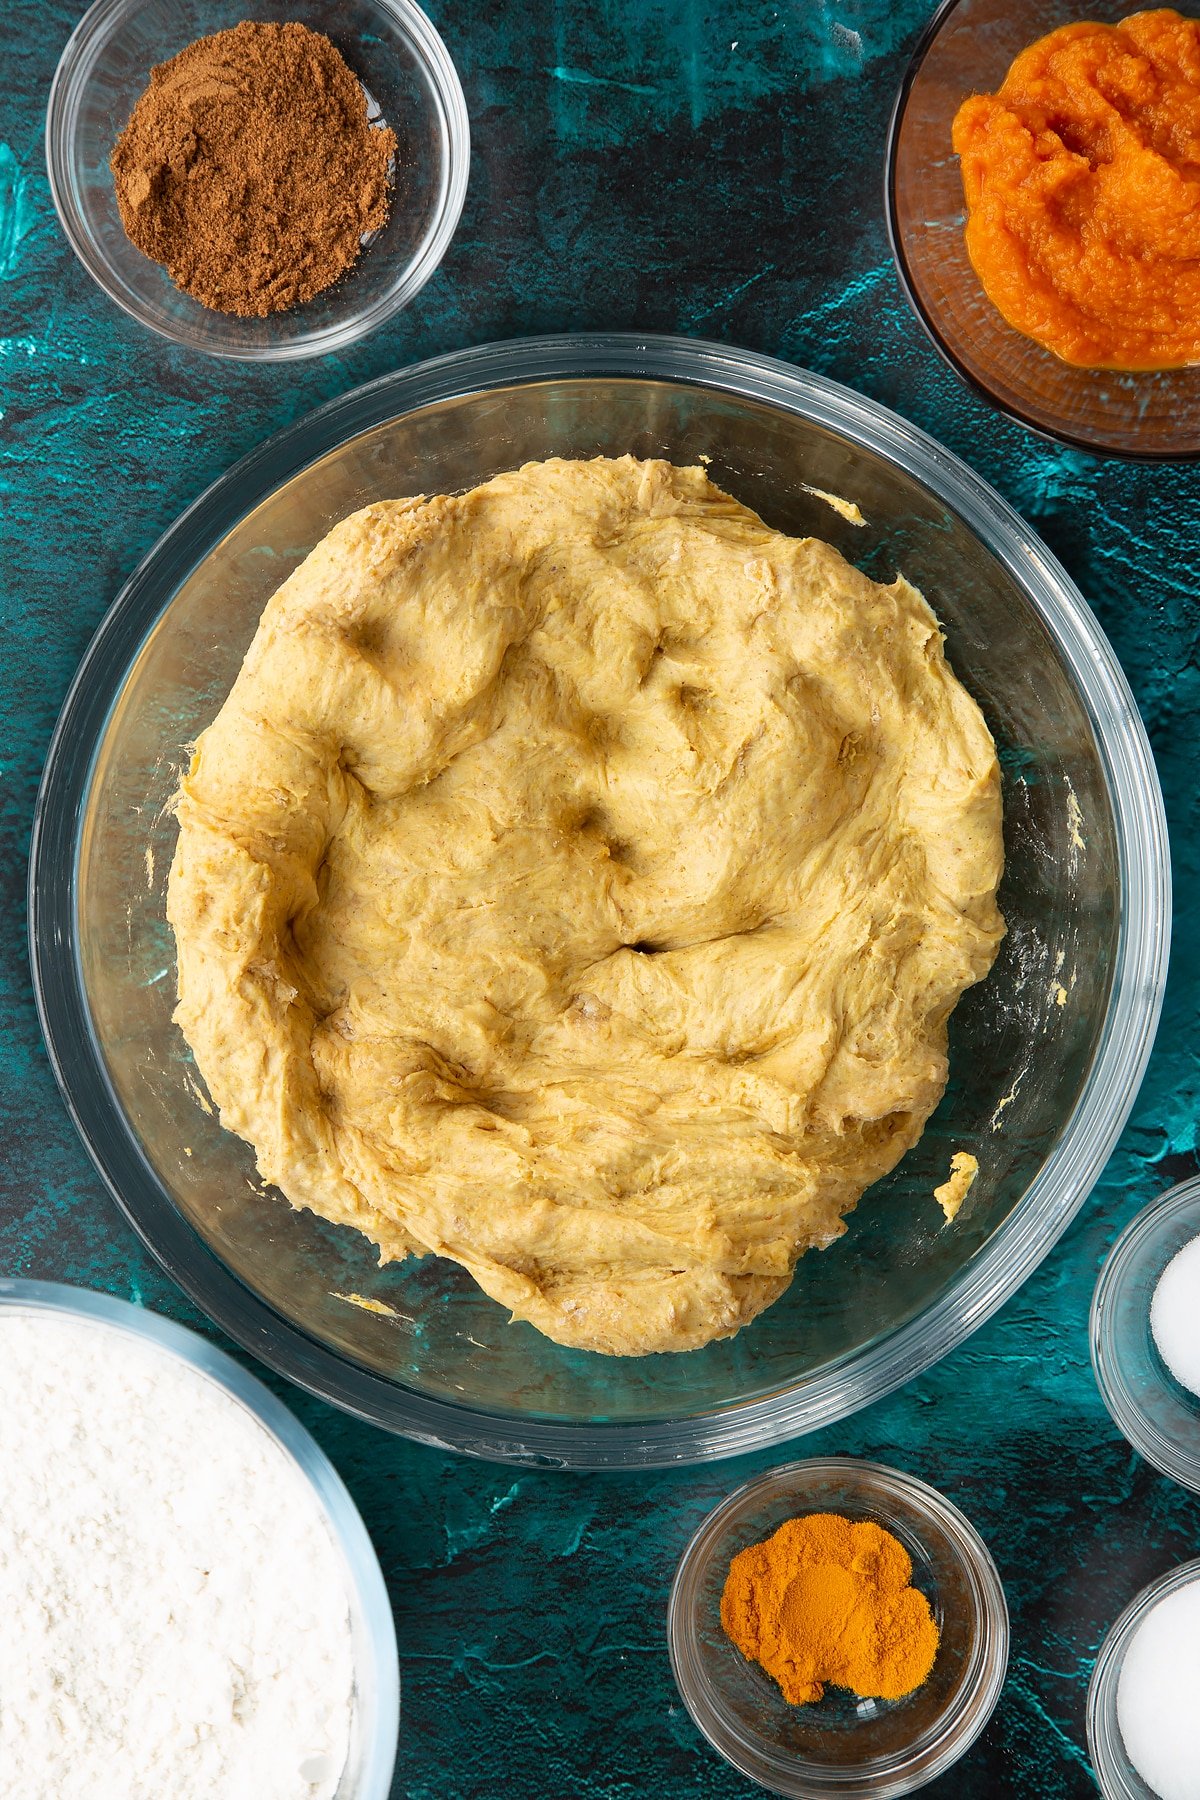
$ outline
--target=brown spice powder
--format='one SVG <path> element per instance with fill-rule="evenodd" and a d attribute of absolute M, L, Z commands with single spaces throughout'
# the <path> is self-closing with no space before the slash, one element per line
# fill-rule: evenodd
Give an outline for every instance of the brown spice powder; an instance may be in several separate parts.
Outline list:
<path fill-rule="evenodd" d="M 388 165 L 397 148 L 394 131 L 369 127 L 364 90 L 327 37 L 296 23 L 244 23 L 197 40 L 169 61 L 155 66 L 111 157 L 122 223 L 133 244 L 165 267 L 176 285 L 213 310 L 260 318 L 307 301 L 334 282 L 357 258 L 363 236 L 383 227 L 389 208 Z"/>

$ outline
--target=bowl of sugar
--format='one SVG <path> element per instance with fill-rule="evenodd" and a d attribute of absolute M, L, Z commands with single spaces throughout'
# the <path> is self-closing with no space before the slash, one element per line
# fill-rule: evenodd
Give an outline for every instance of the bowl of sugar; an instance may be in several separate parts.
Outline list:
<path fill-rule="evenodd" d="M 1171 1189 L 1139 1214 L 1117 1239 L 1099 1276 L 1091 1310 L 1091 1354 L 1098 1387 L 1112 1418 L 1126 1439 L 1156 1468 L 1189 1489 L 1200 1494 L 1200 1176 Z"/>
<path fill-rule="evenodd" d="M 1087 1736 L 1093 1769 L 1105 1800 L 1194 1800 L 1200 1766 L 1200 1710 L 1195 1703 L 1200 1687 L 1200 1560 L 1192 1560 L 1151 1583 L 1125 1608 L 1102 1645 L 1092 1675 L 1087 1696 Z"/>

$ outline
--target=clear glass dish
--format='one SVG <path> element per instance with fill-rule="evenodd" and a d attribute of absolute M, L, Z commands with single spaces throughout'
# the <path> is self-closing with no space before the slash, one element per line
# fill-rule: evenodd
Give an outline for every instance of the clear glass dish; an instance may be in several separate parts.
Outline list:
<path fill-rule="evenodd" d="M 1118 1692 L 1124 1657 L 1139 1627 L 1158 1602 L 1200 1577 L 1200 1559 L 1179 1566 L 1143 1589 L 1121 1613 L 1101 1646 L 1088 1687 L 1086 1707 L 1086 1728 L 1091 1764 L 1104 1800 L 1162 1800 L 1133 1767 L 1124 1745 L 1117 1713 Z"/>
<path fill-rule="evenodd" d="M 1139 1214 L 1117 1239 L 1101 1271 L 1093 1297 L 1090 1330 L 1093 1367 L 1101 1396 L 1119 1430 L 1141 1455 L 1164 1474 L 1200 1494 L 1200 1399 L 1181 1385 L 1168 1370 L 1156 1346 L 1150 1324 L 1150 1305 L 1157 1282 L 1175 1254 L 1200 1234 L 1200 1177 L 1171 1189 Z"/>
<path fill-rule="evenodd" d="M 931 1781 L 957 1761 L 985 1727 L 1000 1695 L 1007 1665 L 1010 1622 L 1002 1586 L 987 1547 L 957 1508 L 919 1479 L 872 1462 L 837 1457 L 797 1462 L 768 1472 L 737 1489 L 708 1517 L 688 1545 L 677 1571 L 668 1608 L 668 1636 L 673 1671 L 682 1699 L 699 1730 L 727 1761 L 771 1791 L 803 1800 L 891 1800 Z M 860 1700 L 844 1690 L 829 1689 L 817 1704 L 794 1706 L 784 1700 L 773 1680 L 726 1637 L 720 1618 L 721 1595 L 731 1561 L 741 1550 L 766 1538 L 788 1519 L 813 1512 L 832 1512 L 878 1524 L 899 1538 L 913 1559 L 913 1584 L 926 1596 L 939 1630 L 939 1650 L 929 1677 L 915 1692 L 897 1701 Z"/>
<path fill-rule="evenodd" d="M 469 120 L 458 75 L 440 35 L 413 0 L 259 0 L 252 10 L 255 21 L 299 22 L 330 37 L 360 80 L 373 112 L 398 132 L 398 172 L 389 219 L 344 277 L 300 307 L 259 320 L 214 312 L 175 287 L 165 270 L 132 245 L 121 224 L 108 158 L 155 66 L 197 38 L 236 25 L 247 15 L 244 0 L 96 0 L 74 31 L 61 57 L 50 91 L 46 124 L 46 155 L 52 196 L 66 235 L 85 269 L 114 301 L 142 324 L 187 348 L 246 361 L 297 359 L 342 350 L 407 305 L 433 274 L 451 241 L 465 200 L 470 160 Z"/>
<path fill-rule="evenodd" d="M 952 149 L 951 127 L 960 103 L 972 93 L 994 92 L 1019 51 L 1061 25 L 1084 19 L 1115 24 L 1139 8 L 1132 0 L 995 0 L 942 0 L 918 40 L 893 109 L 885 163 L 885 213 L 899 280 L 918 319 L 950 367 L 994 404 L 1036 432 L 1095 453 L 1154 460 L 1200 457 L 1200 366 L 1152 373 L 1075 368 L 1009 326 L 985 294 L 967 253 L 964 237 L 965 211 L 959 163 Z"/>
<path fill-rule="evenodd" d="M 398 1656 L 391 1604 L 372 1543 L 356 1507 L 334 1467 L 304 1427 L 274 1395 L 229 1356 L 186 1327 L 111 1296 L 58 1283 L 0 1278 L 0 1309 L 19 1311 L 49 1310 L 132 1335 L 182 1361 L 213 1382 L 256 1419 L 295 1466 L 310 1489 L 342 1558 L 349 1606 L 355 1685 L 349 1756 L 335 1800 L 388 1800 L 396 1755 L 400 1699 Z"/>
<path fill-rule="evenodd" d="M 1067 576 L 1015 513 L 962 464 L 902 420 L 837 385 L 759 356 L 690 341 L 599 336 L 483 346 L 387 377 L 325 407 L 248 457 L 192 505 L 130 580 L 86 654 L 52 742 L 36 814 L 30 883 L 32 959 L 45 1033 L 63 1091 L 97 1166 L 138 1231 L 198 1304 L 257 1356 L 341 1406 L 423 1440 L 511 1461 L 587 1466 L 676 1463 L 739 1453 L 842 1417 L 920 1372 L 982 1322 L 1028 1275 L 1079 1207 L 1117 1140 L 1148 1056 L 1162 993 L 1170 919 L 1169 864 L 1161 797 L 1143 727 L 1111 649 Z M 622 1360 L 566 1350 L 516 1324 L 451 1263 L 429 1259 L 380 1269 L 369 1243 L 262 1194 L 250 1150 L 212 1118 L 172 1015 L 174 957 L 163 897 L 175 834 L 168 807 L 190 743 L 221 705 L 268 595 L 337 519 L 376 498 L 463 488 L 530 458 L 631 451 L 709 463 L 714 478 L 784 531 L 825 535 L 877 577 L 903 569 L 940 613 L 955 669 L 981 703 L 1001 749 L 1008 861 L 1001 897 L 1010 931 L 989 981 L 967 994 L 952 1019 L 950 1088 L 917 1147 L 861 1204 L 835 1248 L 803 1258 L 790 1292 L 736 1338 L 684 1355 Z M 931 1195 L 959 1148 L 976 1153 L 981 1173 L 949 1228 Z M 851 498 L 868 521 L 856 529 L 812 490 Z"/>

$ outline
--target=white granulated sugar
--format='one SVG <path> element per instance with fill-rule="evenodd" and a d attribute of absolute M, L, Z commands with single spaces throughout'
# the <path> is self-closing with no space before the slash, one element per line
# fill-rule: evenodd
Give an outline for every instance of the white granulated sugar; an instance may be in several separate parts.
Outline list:
<path fill-rule="evenodd" d="M 1125 1750 L 1144 1782 L 1162 1800 L 1200 1800 L 1200 1658 L 1200 1580 L 1188 1583 L 1157 1603 L 1138 1627 L 1125 1654 L 1118 1683 L 1117 1702 L 1118 1722 Z"/>
<path fill-rule="evenodd" d="M 213 1382 L 167 1353 L 117 1328 L 41 1312 L 0 1311 L 0 1788 L 4 1800 L 333 1800 L 348 1753 L 353 1683 L 348 1598 L 339 1555 L 304 1477 L 256 1420 Z"/>
<path fill-rule="evenodd" d="M 1175 1254 L 1160 1277 L 1153 1295 L 1150 1314 L 1152 1334 L 1161 1357 L 1175 1379 L 1192 1393 L 1200 1396 L 1200 1236 L 1193 1239 Z"/>

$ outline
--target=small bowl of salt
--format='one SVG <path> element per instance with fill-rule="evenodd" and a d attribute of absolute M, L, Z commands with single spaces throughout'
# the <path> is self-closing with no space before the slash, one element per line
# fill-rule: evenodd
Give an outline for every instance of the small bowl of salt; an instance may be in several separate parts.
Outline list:
<path fill-rule="evenodd" d="M 1136 1217 L 1116 1241 L 1097 1282 L 1091 1313 L 1091 1354 L 1098 1387 L 1112 1418 L 1128 1441 L 1156 1468 L 1189 1489 L 1200 1494 L 1200 1177 L 1171 1189 Z"/>
<path fill-rule="evenodd" d="M 1179 1566 L 1144 1589 L 1124 1610 L 1105 1639 L 1093 1670 L 1087 1697 L 1087 1735 L 1091 1762 L 1104 1800 L 1190 1800 L 1197 1794 L 1197 1772 L 1200 1768 L 1200 1709 L 1195 1702 L 1200 1686 L 1200 1559 Z"/>

